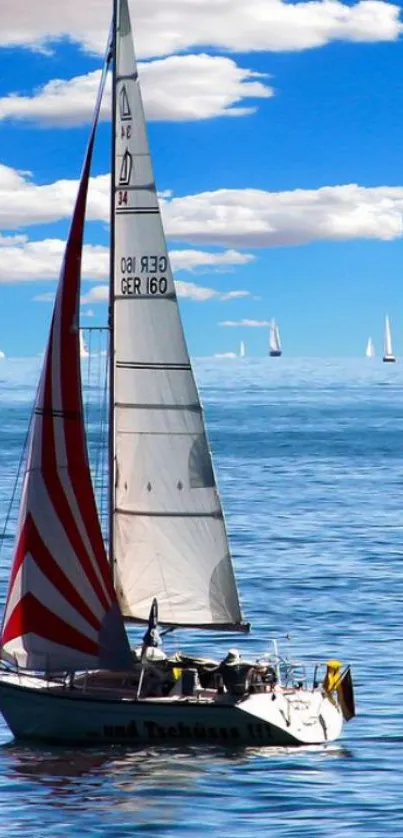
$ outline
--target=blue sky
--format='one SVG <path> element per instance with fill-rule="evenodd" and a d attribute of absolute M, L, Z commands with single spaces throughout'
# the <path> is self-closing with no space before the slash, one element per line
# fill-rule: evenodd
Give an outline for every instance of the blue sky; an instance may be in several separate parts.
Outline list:
<path fill-rule="evenodd" d="M 131 5 L 154 164 L 190 352 L 197 356 L 237 351 L 242 338 L 251 356 L 267 353 L 268 321 L 276 316 L 287 356 L 362 355 L 369 334 L 380 354 L 384 313 L 390 314 L 396 352 L 403 353 L 403 143 L 402 39 L 403 15 L 399 6 L 381 1 L 286 3 L 281 0 L 195 0 L 134 0 Z M 108 28 L 110 0 L 70 1 L 64 9 L 49 0 L 39 0 L 27 9 L 25 0 L 2 0 L 0 108 L 0 348 L 8 356 L 38 354 L 45 345 L 55 284 L 89 127 L 102 51 Z M 86 235 L 87 250 L 83 286 L 82 325 L 102 325 L 105 321 L 105 303 L 97 301 L 106 282 L 109 127 L 106 117 L 99 127 Z"/>

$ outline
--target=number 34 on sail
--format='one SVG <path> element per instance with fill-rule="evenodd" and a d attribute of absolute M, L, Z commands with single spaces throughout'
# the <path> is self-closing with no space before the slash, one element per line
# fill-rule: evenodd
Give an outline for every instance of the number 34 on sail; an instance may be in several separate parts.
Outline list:
<path fill-rule="evenodd" d="M 355 714 L 350 670 L 330 660 L 323 678 L 300 679 L 292 662 L 277 655 L 277 649 L 257 660 L 244 660 L 234 649 L 222 660 L 164 653 L 160 639 L 165 631 L 182 628 L 248 631 L 242 620 L 233 568 L 200 403 L 181 322 L 159 208 L 146 131 L 127 0 L 114 0 L 113 26 L 65 252 L 31 426 L 14 552 L 1 636 L 0 708 L 15 737 L 60 743 L 191 741 L 262 745 L 298 745 L 328 742 L 340 735 L 343 719 Z M 113 63 L 113 158 L 111 211 L 109 504 L 110 512 L 108 557 L 100 526 L 88 460 L 81 388 L 79 322 L 80 271 L 86 204 L 94 140 L 108 64 Z M 138 649 L 130 649 L 124 620 L 147 625 Z"/>

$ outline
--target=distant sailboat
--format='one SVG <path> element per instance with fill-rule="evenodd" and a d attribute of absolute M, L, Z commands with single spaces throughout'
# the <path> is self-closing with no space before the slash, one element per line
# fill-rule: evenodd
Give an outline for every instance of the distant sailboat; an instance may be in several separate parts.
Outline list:
<path fill-rule="evenodd" d="M 385 321 L 384 344 L 384 349 L 383 362 L 387 362 L 392 363 L 396 361 L 395 354 L 394 356 L 392 345 L 391 331 L 389 318 L 386 314 Z"/>
<path fill-rule="evenodd" d="M 371 358 L 375 357 L 375 351 L 373 342 L 371 337 L 369 337 L 366 348 L 365 353 L 365 354 L 367 358 Z"/>
<path fill-rule="evenodd" d="M 80 358 L 87 358 L 89 357 L 89 353 L 88 348 L 85 341 L 83 332 L 80 328 L 79 333 L 79 338 L 80 354 Z"/>
<path fill-rule="evenodd" d="M 244 358 L 246 354 L 246 350 L 244 341 L 241 341 L 240 344 L 240 348 L 239 357 Z"/>
<path fill-rule="evenodd" d="M 279 330 L 277 325 L 274 319 L 273 319 L 270 324 L 269 350 L 270 357 L 281 357 L 282 353 Z"/>

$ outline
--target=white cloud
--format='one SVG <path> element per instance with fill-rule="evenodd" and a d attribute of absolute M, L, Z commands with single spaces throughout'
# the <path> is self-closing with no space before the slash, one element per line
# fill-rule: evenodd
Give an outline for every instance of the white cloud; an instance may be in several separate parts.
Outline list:
<path fill-rule="evenodd" d="M 178 197 L 165 193 L 165 197 L 159 196 L 166 234 L 172 240 L 229 247 L 262 247 L 299 244 L 320 240 L 340 241 L 362 238 L 392 240 L 403 234 L 403 186 L 362 187 L 356 184 L 339 186 L 325 186 L 316 190 L 302 189 L 275 193 L 256 189 L 225 189 Z M 78 186 L 77 181 L 62 180 L 46 185 L 36 185 L 27 173 L 17 171 L 0 164 L 0 229 L 12 229 L 70 218 Z M 101 175 L 91 179 L 87 210 L 87 220 L 107 222 L 109 218 L 109 175 Z M 238 260 L 251 260 L 249 255 L 239 255 Z M 180 258 L 185 261 L 191 258 L 188 253 Z M 93 269 L 99 270 L 98 263 Z M 94 258 L 100 255 L 94 252 Z"/>
<path fill-rule="evenodd" d="M 233 266 L 237 266 L 247 264 L 255 260 L 255 255 L 244 253 L 231 249 L 219 253 L 196 250 L 176 250 L 170 251 L 170 258 L 173 269 L 177 271 L 182 270 L 186 270 L 191 271 L 199 269 L 204 269 L 210 272 L 212 268 L 224 271 Z"/>
<path fill-rule="evenodd" d="M 170 0 L 129 0 L 139 57 L 157 56 L 205 45 L 236 51 L 268 50 L 277 51 L 300 50 L 321 46 L 336 40 L 371 42 L 396 40 L 401 31 L 399 5 L 378 0 L 364 0 L 348 5 L 336 0 L 311 0 L 291 3 L 283 0 Z M 1 0 L 1 20 L 0 45 L 18 45 L 42 49 L 56 39 L 66 36 L 82 44 L 88 50 L 103 53 L 110 21 L 111 0 L 70 0 L 66 3 L 44 0 L 29 3 L 25 0 Z"/>
<path fill-rule="evenodd" d="M 47 223 L 71 217 L 79 183 L 75 180 L 61 180 L 45 185 L 37 185 L 31 179 L 30 173 L 13 169 L 0 163 L 0 228 L 11 229 L 36 224 Z M 87 211 L 87 218 L 103 220 L 108 219 L 109 187 L 110 178 L 107 174 L 91 179 L 91 193 L 88 198 Z"/>
<path fill-rule="evenodd" d="M 237 247 L 262 247 L 284 245 L 292 245 L 321 240 L 337 241 L 361 238 L 390 240 L 401 236 L 403 231 L 403 187 L 362 187 L 355 184 L 341 186 L 331 186 L 313 190 L 297 190 L 275 193 L 254 189 L 224 189 L 161 201 L 167 235 L 177 240 Z"/>
<path fill-rule="evenodd" d="M 239 357 L 233 352 L 228 352 L 224 353 L 218 353 L 214 355 L 214 358 L 219 359 L 233 359 Z"/>
<path fill-rule="evenodd" d="M 270 323 L 266 320 L 262 321 L 247 319 L 243 319 L 239 321 L 235 321 L 229 320 L 219 322 L 218 326 L 225 327 L 235 327 L 258 328 L 262 328 L 269 327 Z"/>
<path fill-rule="evenodd" d="M 109 298 L 109 285 L 101 285 L 99 286 L 94 286 L 86 293 L 81 296 L 81 304 L 89 303 L 94 304 L 107 302 Z"/>
<path fill-rule="evenodd" d="M 4 236 L 0 233 L 0 247 L 4 247 L 9 246 L 21 244 L 25 242 L 28 238 L 23 234 L 11 235 Z"/>
<path fill-rule="evenodd" d="M 0 255 L 0 282 L 6 283 L 13 282 L 56 279 L 59 273 L 65 249 L 65 242 L 58 239 L 47 239 L 40 241 L 30 241 L 25 237 L 17 237 L 24 240 L 16 243 L 1 246 Z M 107 277 L 109 261 L 108 249 L 101 246 L 85 245 L 83 252 L 83 276 L 98 279 Z"/>
<path fill-rule="evenodd" d="M 239 116 L 254 111 L 255 107 L 237 107 L 246 98 L 267 98 L 273 95 L 273 89 L 262 82 L 264 75 L 240 67 L 229 57 L 200 55 L 173 56 L 141 65 L 140 70 L 146 115 L 149 120 L 183 121 L 188 120 L 200 120 L 218 116 Z M 67 80 L 52 80 L 32 95 L 20 95 L 13 93 L 0 99 L 0 121 L 9 118 L 55 125 L 77 125 L 91 121 L 100 79 L 100 71 L 93 72 Z M 101 118 L 109 120 L 111 109 L 110 79 L 102 105 Z"/>
<path fill-rule="evenodd" d="M 224 300 L 226 300 L 247 297 L 245 296 L 250 296 L 250 292 L 243 290 L 234 290 L 222 294 L 221 297 Z"/>
<path fill-rule="evenodd" d="M 39 294 L 33 297 L 33 302 L 38 302 L 53 303 L 53 302 L 55 298 L 55 292 L 53 291 L 51 292 L 45 292 L 41 294 Z"/>
<path fill-rule="evenodd" d="M 226 292 L 220 292 L 215 289 L 202 287 L 194 283 L 190 283 L 176 280 L 175 283 L 178 296 L 196 301 L 203 302 L 207 300 L 214 299 L 225 301 L 233 299 L 242 298 L 250 296 L 250 292 L 243 290 L 238 290 Z"/>
<path fill-rule="evenodd" d="M 0 236 L 0 282 L 17 282 L 54 279 L 58 277 L 65 249 L 65 241 L 58 239 L 47 239 L 39 241 L 30 241 L 26 235 Z M 246 264 L 253 260 L 254 256 L 233 250 L 215 253 L 189 249 L 169 251 L 173 270 L 193 270 L 199 267 L 213 269 L 216 265 L 221 269 L 233 266 Z M 95 280 L 104 279 L 109 276 L 109 248 L 101 245 L 85 244 L 83 249 L 82 278 Z M 248 292 L 234 291 L 227 293 L 227 298 L 243 295 Z M 53 299 L 53 295 L 45 293 L 36 298 L 45 301 Z M 86 302 L 92 301 L 91 295 L 87 295 Z M 97 295 L 96 288 L 89 293 Z M 90 310 L 86 316 L 93 316 Z M 183 283 L 185 288 L 188 283 Z"/>

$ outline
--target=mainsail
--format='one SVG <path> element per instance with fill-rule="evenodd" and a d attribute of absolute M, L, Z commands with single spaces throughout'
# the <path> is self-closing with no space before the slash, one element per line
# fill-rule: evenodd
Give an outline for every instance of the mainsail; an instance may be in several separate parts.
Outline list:
<path fill-rule="evenodd" d="M 83 418 L 80 369 L 79 320 L 79 293 L 84 217 L 94 137 L 105 76 L 104 71 L 56 296 L 48 344 L 35 404 L 20 510 L 16 543 L 1 638 L 2 656 L 28 668 L 47 671 L 102 667 L 120 668 L 130 663 L 130 652 L 114 590 L 99 523 L 89 469 Z"/>
<path fill-rule="evenodd" d="M 246 350 L 244 341 L 242 340 L 240 343 L 240 351 L 239 355 L 241 358 L 245 357 L 246 353 Z"/>
<path fill-rule="evenodd" d="M 216 486 L 200 403 L 184 336 L 162 224 L 151 161 L 135 58 L 127 0 L 118 0 L 118 25 L 116 51 L 115 108 L 114 247 L 114 276 L 112 328 L 113 352 L 112 421 L 114 444 L 114 484 L 112 488 L 112 543 L 115 586 L 124 616 L 140 621 L 147 620 L 153 596 L 157 598 L 161 622 L 166 624 L 223 628 L 241 628 L 241 614 L 221 506 Z"/>

